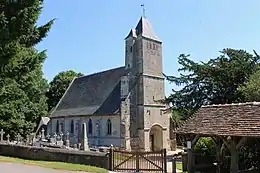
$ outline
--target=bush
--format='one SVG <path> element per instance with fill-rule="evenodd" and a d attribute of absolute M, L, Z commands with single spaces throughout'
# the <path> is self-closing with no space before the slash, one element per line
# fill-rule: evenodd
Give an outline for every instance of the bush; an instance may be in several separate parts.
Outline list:
<path fill-rule="evenodd" d="M 194 148 L 194 152 L 197 153 L 201 153 L 202 156 L 209 156 L 211 157 L 216 156 L 216 149 L 214 141 L 213 142 L 212 138 L 208 137 L 202 137 L 204 138 L 200 138 L 197 142 Z"/>

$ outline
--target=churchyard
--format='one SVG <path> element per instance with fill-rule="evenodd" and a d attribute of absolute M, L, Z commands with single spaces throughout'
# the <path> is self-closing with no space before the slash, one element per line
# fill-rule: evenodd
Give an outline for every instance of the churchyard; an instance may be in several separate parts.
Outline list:
<path fill-rule="evenodd" d="M 35 133 L 28 135 L 24 138 L 18 133 L 12 141 L 10 135 L 5 133 L 3 129 L 0 130 L 0 162 L 5 162 L 20 163 L 46 167 L 49 168 L 70 170 L 71 171 L 79 171 L 102 172 L 110 170 L 123 172 L 129 170 L 144 170 L 141 172 L 166 172 L 165 169 L 173 173 L 172 168 L 175 168 L 178 173 L 182 168 L 181 162 L 173 162 L 176 165 L 172 167 L 172 159 L 171 161 L 172 156 L 167 156 L 166 150 L 153 152 L 131 151 L 123 151 L 112 146 L 108 147 L 89 147 L 88 144 L 86 135 L 82 134 L 82 143 L 74 144 L 73 147 L 70 143 L 70 135 L 68 131 L 66 134 L 61 133 L 47 134 L 43 128 L 36 136 Z M 137 161 L 138 159 L 138 166 L 136 166 Z M 83 130 L 85 126 L 83 123 Z"/>

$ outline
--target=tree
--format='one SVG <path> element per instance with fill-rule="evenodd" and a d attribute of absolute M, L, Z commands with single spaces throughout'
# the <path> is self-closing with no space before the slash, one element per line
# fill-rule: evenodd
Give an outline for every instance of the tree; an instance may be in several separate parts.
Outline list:
<path fill-rule="evenodd" d="M 181 54 L 179 58 L 179 63 L 183 66 L 179 70 L 181 73 L 179 77 L 173 76 L 167 76 L 165 75 L 168 80 L 178 85 L 185 85 L 180 91 L 174 91 L 167 99 L 167 101 L 172 103 L 174 111 L 179 113 L 184 120 L 186 119 L 196 111 L 204 104 L 219 104 L 252 101 L 259 100 L 260 93 L 259 82 L 260 77 L 259 66 L 259 62 L 260 58 L 255 51 L 253 55 L 242 50 L 224 49 L 219 57 L 212 59 L 207 62 L 202 62 L 198 63 L 191 60 L 188 56 Z M 255 147 L 259 144 L 259 139 L 250 139 L 241 149 L 239 165 L 240 165 L 242 170 L 248 168 L 253 165 L 259 165 L 259 147 Z M 215 151 L 213 142 L 211 138 L 201 138 L 195 147 L 196 151 L 209 156 L 214 156 Z M 224 160 L 225 164 L 229 161 Z"/>
<path fill-rule="evenodd" d="M 173 90 L 173 94 L 170 95 L 167 99 L 167 101 L 172 103 L 173 109 L 179 112 L 183 119 L 187 118 L 196 111 L 204 104 L 219 104 L 239 102 L 244 101 L 244 97 L 238 90 L 239 87 L 247 82 L 250 76 L 251 75 L 256 72 L 260 58 L 254 51 L 254 55 L 250 54 L 245 51 L 241 50 L 225 49 L 219 53 L 221 53 L 219 57 L 212 59 L 207 62 L 202 62 L 198 63 L 191 60 L 188 55 L 180 54 L 178 61 L 182 66 L 179 70 L 181 73 L 179 77 L 173 76 L 169 76 L 165 75 L 167 80 L 174 83 L 178 85 L 185 85 L 182 89 L 178 91 Z"/>
<path fill-rule="evenodd" d="M 0 5 L 0 127 L 4 129 L 7 133 L 10 133 L 12 137 L 18 133 L 20 133 L 23 137 L 33 131 L 41 116 L 46 115 L 47 111 L 46 97 L 45 95 L 48 85 L 47 81 L 43 77 L 42 66 L 46 58 L 45 52 L 39 52 L 33 47 L 37 44 L 46 36 L 52 25 L 54 20 L 49 21 L 48 23 L 42 26 L 36 26 L 36 23 L 43 7 L 43 0 L 18 0 L 16 1 L 8 1 L 4 4 Z"/>
<path fill-rule="evenodd" d="M 258 71 L 250 76 L 249 80 L 246 84 L 239 87 L 238 90 L 242 93 L 243 97 L 244 95 L 245 101 L 251 102 L 249 101 L 258 101 L 259 103 L 260 99 L 260 70 L 258 70 Z"/>
<path fill-rule="evenodd" d="M 84 75 L 81 73 L 77 73 L 72 70 L 68 70 L 68 71 L 61 72 L 55 76 L 53 80 L 50 83 L 50 87 L 48 93 L 47 91 L 48 103 L 48 107 L 49 111 L 56 106 L 63 95 L 69 86 L 69 85 L 75 77 L 79 77 Z"/>

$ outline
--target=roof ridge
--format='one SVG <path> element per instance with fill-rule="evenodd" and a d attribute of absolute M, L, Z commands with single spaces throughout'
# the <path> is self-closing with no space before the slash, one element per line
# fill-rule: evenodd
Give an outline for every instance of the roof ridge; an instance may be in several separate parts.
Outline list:
<path fill-rule="evenodd" d="M 114 68 L 110 69 L 109 69 L 94 73 L 91 74 L 78 77 L 75 79 L 80 79 L 81 78 L 93 76 L 108 72 L 120 69 L 121 68 L 125 68 L 125 66 L 121 66 L 119 67 Z"/>
<path fill-rule="evenodd" d="M 249 102 L 237 103 L 223 104 L 219 104 L 205 105 L 201 106 L 204 108 L 217 107 L 235 106 L 239 106 L 248 105 L 259 105 L 260 107 L 260 102 L 259 102 L 253 101 L 255 102 Z"/>

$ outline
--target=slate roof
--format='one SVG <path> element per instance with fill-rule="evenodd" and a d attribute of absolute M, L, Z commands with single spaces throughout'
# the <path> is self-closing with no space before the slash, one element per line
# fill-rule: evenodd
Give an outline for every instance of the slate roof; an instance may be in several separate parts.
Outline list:
<path fill-rule="evenodd" d="M 128 36 L 136 37 L 140 35 L 142 35 L 144 37 L 155 40 L 160 41 L 159 38 L 158 38 L 153 30 L 152 26 L 146 17 L 141 17 L 135 29 L 132 29 L 126 38 L 130 37 Z"/>
<path fill-rule="evenodd" d="M 56 117 L 78 115 L 91 115 L 95 114 L 98 115 L 111 114 L 115 114 L 118 110 L 120 106 L 121 97 L 120 92 L 120 81 L 121 77 L 127 74 L 124 66 L 117 68 L 86 76 L 75 78 L 74 80 L 52 114 L 51 117 Z"/>
<path fill-rule="evenodd" d="M 251 102 L 249 103 L 228 104 L 220 105 L 214 105 L 204 106 L 181 126 L 175 130 L 180 134 L 195 134 L 208 135 L 231 136 L 245 136 L 260 137 L 260 102 Z"/>

